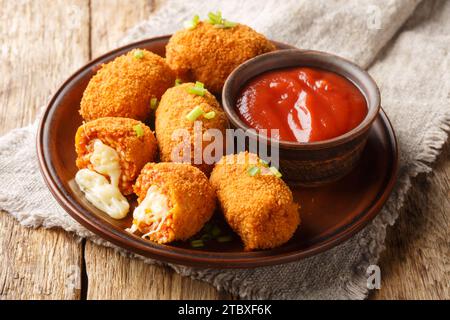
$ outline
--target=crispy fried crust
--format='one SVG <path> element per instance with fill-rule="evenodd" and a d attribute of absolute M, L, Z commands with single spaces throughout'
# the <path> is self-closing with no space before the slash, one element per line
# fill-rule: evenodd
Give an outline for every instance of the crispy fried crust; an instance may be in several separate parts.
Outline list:
<path fill-rule="evenodd" d="M 192 30 L 182 30 L 175 33 L 171 38 L 166 48 L 166 60 L 170 67 L 177 73 L 177 77 L 185 81 L 200 81 L 204 83 L 206 87 L 214 93 L 220 93 L 227 77 L 236 67 L 247 60 L 256 56 L 277 49 L 274 45 L 262 35 L 247 26 L 239 24 L 234 27 L 225 29 L 219 29 L 208 23 L 201 22 Z"/>
<path fill-rule="evenodd" d="M 298 211 L 298 206 L 293 200 L 292 193 L 286 184 L 280 179 L 272 175 L 264 175 L 248 176 L 247 169 L 255 164 L 249 164 L 249 153 L 240 153 L 240 158 L 236 155 L 225 156 L 215 167 L 211 174 L 210 180 L 215 190 L 227 222 L 240 236 L 247 250 L 272 248 L 282 245 L 290 239 L 300 223 L 300 219 Z M 244 161 L 237 161 L 239 158 Z"/>
<path fill-rule="evenodd" d="M 150 186 L 155 185 L 167 195 L 172 206 L 171 215 L 171 219 L 165 222 L 168 232 L 168 234 L 162 234 L 159 231 L 151 236 L 151 240 L 161 243 L 165 243 L 177 240 L 185 240 L 196 234 L 211 217 L 214 211 L 216 204 L 216 197 L 212 187 L 203 172 L 196 168 L 188 164 L 170 163 L 148 163 L 143 169 L 136 182 L 133 191 L 137 194 L 139 203 L 144 199 Z"/>
<path fill-rule="evenodd" d="M 92 169 L 90 159 L 93 149 L 93 144 L 96 139 L 100 140 L 105 144 L 115 149 L 118 153 L 120 159 L 121 173 L 119 188 L 124 195 L 132 194 L 132 186 L 144 165 L 148 162 L 154 161 L 157 154 L 157 141 L 152 131 L 146 125 L 139 121 L 127 118 L 111 117 L 97 119 L 86 123 L 79 127 L 76 133 L 75 140 L 75 147 L 77 155 L 76 165 L 79 169 L 88 168 Z M 143 130 L 143 135 L 138 138 L 133 126 L 140 125 Z"/>
<path fill-rule="evenodd" d="M 202 134 L 209 129 L 219 129 L 223 136 L 228 125 L 228 121 L 225 113 L 213 95 L 207 91 L 203 97 L 197 95 L 188 93 L 187 88 L 194 86 L 194 83 L 184 83 L 184 84 L 171 88 L 164 94 L 156 111 L 155 130 L 159 145 L 161 160 L 168 162 L 173 160 L 171 155 L 174 148 L 179 148 L 182 137 L 178 139 L 172 140 L 172 136 L 175 131 L 181 129 L 186 129 L 190 136 L 191 163 L 208 175 L 212 171 L 213 164 L 202 163 L 198 164 L 194 164 L 194 122 L 187 120 L 185 116 L 197 106 L 200 106 L 205 113 L 213 111 L 217 114 L 213 119 L 206 119 L 201 116 L 196 120 L 202 122 Z M 212 142 L 205 140 L 202 144 L 202 150 Z M 185 153 L 180 152 L 180 157 Z"/>
<path fill-rule="evenodd" d="M 150 110 L 150 100 L 155 96 L 158 100 L 166 90 L 174 84 L 175 78 L 174 72 L 170 69 L 163 58 L 146 50 L 142 50 L 144 56 L 139 59 L 134 56 L 136 49 L 124 55 L 118 57 L 113 61 L 103 65 L 96 75 L 92 77 L 83 95 L 80 107 L 80 113 L 85 120 L 88 121 L 103 117 L 124 117 L 131 118 L 143 121 L 149 116 Z"/>

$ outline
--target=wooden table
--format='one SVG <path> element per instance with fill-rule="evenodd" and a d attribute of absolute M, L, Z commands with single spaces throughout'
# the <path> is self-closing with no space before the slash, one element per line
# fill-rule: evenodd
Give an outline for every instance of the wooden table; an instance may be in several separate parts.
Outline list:
<path fill-rule="evenodd" d="M 42 0 L 18 1 L 0 0 L 0 135 L 16 127 L 23 126 L 34 120 L 37 112 L 64 79 L 88 61 L 114 48 L 127 29 L 144 19 L 160 5 L 160 1 L 134 0 Z M 210 285 L 182 277 L 165 267 L 147 265 L 139 261 L 123 258 L 113 250 L 98 246 L 88 241 L 79 241 L 72 235 L 60 230 L 30 229 L 20 226 L 11 216 L 2 212 L 0 216 L 0 299 L 203 299 L 234 298 L 216 290 Z M 423 176 L 414 183 L 419 186 L 408 198 L 421 200 L 419 205 L 407 205 L 396 225 L 388 231 L 387 249 L 383 255 L 380 264 L 382 271 L 382 289 L 372 294 L 370 298 L 450 298 L 449 288 L 450 172 L 450 148 L 446 147 L 429 179 Z"/>

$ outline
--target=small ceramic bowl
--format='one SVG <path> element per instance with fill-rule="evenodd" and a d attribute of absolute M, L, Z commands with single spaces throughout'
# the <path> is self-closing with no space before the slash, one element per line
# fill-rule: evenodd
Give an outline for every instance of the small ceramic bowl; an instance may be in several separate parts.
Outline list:
<path fill-rule="evenodd" d="M 251 129 L 240 119 L 236 109 L 236 103 L 242 87 L 252 78 L 267 71 L 291 67 L 313 67 L 336 73 L 346 78 L 357 86 L 367 101 L 368 111 L 367 116 L 357 127 L 342 135 L 332 139 L 308 143 L 303 143 L 279 140 L 280 167 L 284 177 L 289 183 L 298 185 L 309 186 L 321 185 L 338 180 L 350 172 L 357 164 L 366 143 L 369 131 L 380 110 L 380 93 L 377 85 L 367 72 L 355 64 L 335 55 L 317 51 L 290 49 L 271 52 L 254 58 L 242 64 L 232 72 L 225 83 L 222 95 L 223 106 L 233 126 L 244 130 Z M 275 141 L 250 131 L 248 135 L 250 139 L 258 139 L 269 144 Z"/>

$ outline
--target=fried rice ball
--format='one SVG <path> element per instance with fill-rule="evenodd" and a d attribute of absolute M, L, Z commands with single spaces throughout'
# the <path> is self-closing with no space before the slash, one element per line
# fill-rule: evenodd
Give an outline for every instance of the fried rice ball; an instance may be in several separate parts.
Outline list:
<path fill-rule="evenodd" d="M 300 217 L 298 211 L 298 205 L 293 201 L 293 197 L 289 188 L 281 179 L 274 175 L 270 169 L 260 161 L 257 155 L 246 152 L 238 155 L 229 155 L 222 158 L 211 173 L 210 181 L 215 190 L 226 220 L 235 232 L 241 237 L 246 250 L 275 248 L 285 243 L 292 237 L 300 222 Z M 258 167 L 258 173 L 252 176 L 248 170 L 254 167 Z"/>
<path fill-rule="evenodd" d="M 214 141 L 211 137 L 210 142 L 203 134 L 209 129 L 219 129 L 223 138 L 225 131 L 228 127 L 228 121 L 225 113 L 214 96 L 210 92 L 206 91 L 203 96 L 196 95 L 188 92 L 189 88 L 193 87 L 195 83 L 185 83 L 167 90 L 162 97 L 156 113 L 155 126 L 155 131 L 160 150 L 160 157 L 162 161 L 171 162 L 188 162 L 197 167 L 208 175 L 211 171 L 215 161 L 206 161 L 203 158 L 196 162 L 194 157 L 195 147 L 200 143 L 194 144 L 200 133 L 200 130 L 195 130 L 196 123 L 201 122 L 201 151 L 203 156 L 204 148 Z M 186 116 L 198 106 L 206 113 L 214 111 L 215 115 L 212 119 L 207 119 L 203 116 L 198 117 L 194 122 L 187 119 Z M 180 143 L 185 140 L 182 136 L 173 136 L 179 129 L 185 129 L 189 135 L 190 155 L 184 154 L 187 152 Z M 174 153 L 181 158 L 185 158 L 189 161 L 176 161 L 171 154 Z"/>
<path fill-rule="evenodd" d="M 92 159 L 95 143 L 99 140 L 105 145 L 114 149 L 118 154 L 120 166 L 120 175 L 118 178 L 118 187 L 123 195 L 128 195 L 133 193 L 133 185 L 142 168 L 147 163 L 155 160 L 157 153 L 157 141 L 152 131 L 145 125 L 141 122 L 133 119 L 114 117 L 104 117 L 88 122 L 79 127 L 76 133 L 75 140 L 75 147 L 77 155 L 76 164 L 79 169 L 89 169 L 95 171 Z M 107 159 L 99 159 L 101 164 L 106 165 Z"/>
<path fill-rule="evenodd" d="M 148 163 L 143 169 L 136 182 L 134 190 L 138 197 L 139 206 L 135 210 L 133 214 L 133 224 L 128 231 L 133 233 L 137 231 L 143 234 L 143 238 L 162 244 L 178 240 L 185 240 L 196 234 L 211 217 L 214 211 L 216 203 L 216 196 L 206 176 L 198 169 L 188 164 L 174 163 Z"/>
<path fill-rule="evenodd" d="M 84 92 L 80 106 L 80 113 L 84 120 L 89 121 L 103 117 L 125 117 L 143 121 L 147 119 L 151 111 L 151 99 L 155 98 L 159 100 L 163 93 L 174 84 L 175 78 L 174 72 L 170 69 L 163 58 L 147 50 L 135 49 L 126 54 L 118 57 L 113 61 L 103 65 L 99 71 L 93 76 Z"/>
<path fill-rule="evenodd" d="M 199 22 L 197 26 L 191 30 L 186 29 L 176 32 L 170 39 L 166 47 L 166 60 L 169 65 L 176 72 L 177 77 L 185 81 L 198 81 L 203 82 L 210 91 L 216 94 L 220 93 L 227 77 L 235 68 L 247 60 L 261 54 L 275 50 L 276 48 L 269 40 L 246 25 L 239 24 L 230 28 L 217 28 L 212 24 L 205 22 Z"/>

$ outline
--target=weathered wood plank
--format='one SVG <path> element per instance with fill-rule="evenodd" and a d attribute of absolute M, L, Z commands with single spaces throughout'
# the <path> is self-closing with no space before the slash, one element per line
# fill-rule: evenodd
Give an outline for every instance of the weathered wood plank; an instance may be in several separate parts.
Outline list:
<path fill-rule="evenodd" d="M 416 186 L 408 197 L 415 200 L 408 202 L 415 205 L 407 205 L 401 214 L 395 226 L 389 229 L 386 244 L 387 250 L 383 253 L 380 263 L 382 278 L 381 289 L 372 293 L 371 298 L 378 299 L 450 299 L 450 145 L 448 143 L 436 164 L 434 172 L 428 177 L 422 176 L 418 178 Z"/>
<path fill-rule="evenodd" d="M 146 18 L 154 6 L 161 1 L 85 0 L 55 1 L 51 0 L 31 1 L 14 1 L 0 0 L 0 95 L 0 134 L 13 128 L 27 124 L 34 119 L 39 108 L 65 78 L 89 59 L 114 48 L 116 41 L 122 37 L 127 29 L 142 19 Z M 387 248 L 380 262 L 382 273 L 382 289 L 373 293 L 371 299 L 397 299 L 450 298 L 450 247 L 449 243 L 450 209 L 450 149 L 448 145 L 430 178 L 420 177 L 418 183 L 419 187 L 409 197 L 419 199 L 420 205 L 410 205 L 406 207 L 396 225 L 388 230 Z M 0 213 L 0 259 L 3 263 L 0 273 L 0 299 L 80 299 L 82 246 L 66 233 L 55 230 L 32 230 L 19 226 L 15 220 L 4 213 Z M 85 255 L 89 282 L 88 299 L 149 299 L 168 298 L 205 299 L 228 298 L 207 284 L 180 277 L 167 268 L 146 265 L 139 261 L 123 258 L 111 249 L 100 247 L 88 242 L 86 246 Z M 90 21 L 94 27 L 89 33 Z"/>
<path fill-rule="evenodd" d="M 175 273 L 170 268 L 145 264 L 141 261 L 124 257 L 110 248 L 98 246 L 88 241 L 86 244 L 85 256 L 88 279 L 88 288 L 87 299 L 222 299 L 228 299 L 228 295 L 220 293 L 210 285 L 183 277 Z"/>
<path fill-rule="evenodd" d="M 117 47 L 117 43 L 123 38 L 127 30 L 142 20 L 147 18 L 154 8 L 154 1 L 148 0 L 136 0 L 131 2 L 127 0 L 91 0 L 91 27 L 92 59 Z"/>
<path fill-rule="evenodd" d="M 98 246 L 87 241 L 85 252 L 86 267 L 88 278 L 88 286 L 87 299 L 212 299 L 229 298 L 229 296 L 220 293 L 211 286 L 202 282 L 188 279 L 178 275 L 168 268 L 157 266 L 147 265 L 137 260 L 124 258 L 111 249 Z M 154 7 L 154 1 L 135 1 L 131 2 L 124 0 L 91 0 L 91 23 L 92 55 L 95 57 L 115 48 L 119 40 L 124 36 L 126 31 L 140 21 L 148 17 Z"/>
<path fill-rule="evenodd" d="M 25 125 L 33 121 L 41 105 L 45 104 L 48 97 L 70 73 L 88 60 L 88 0 L 55 1 L 51 0 L 33 1 L 16 1 L 0 0 L 0 135 L 13 128 Z M 80 269 L 82 258 L 82 246 L 72 236 L 62 231 L 34 230 L 22 227 L 10 216 L 3 212 L 0 215 L 0 260 L 2 264 L 0 271 L 0 299 L 78 299 L 80 295 Z"/>

